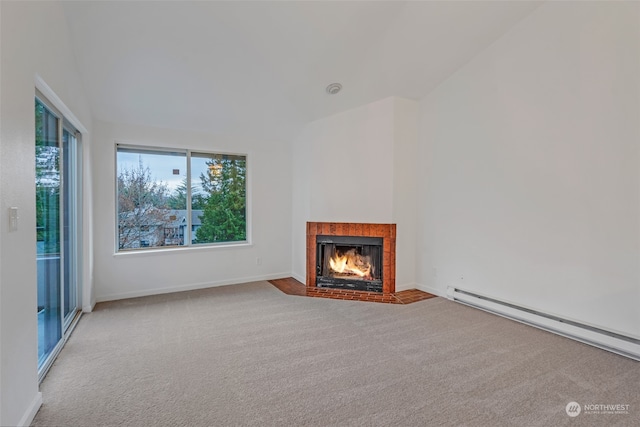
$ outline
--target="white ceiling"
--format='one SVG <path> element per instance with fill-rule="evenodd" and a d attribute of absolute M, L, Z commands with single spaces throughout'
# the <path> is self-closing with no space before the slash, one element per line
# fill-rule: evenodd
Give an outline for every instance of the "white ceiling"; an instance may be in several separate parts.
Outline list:
<path fill-rule="evenodd" d="M 184 1 L 162 2 L 135 1 L 113 2 L 89 2 L 71 1 L 64 4 L 78 67 L 94 116 L 100 120 L 259 137 L 265 139 L 290 138 L 307 122 L 392 95 L 416 99 L 421 98 L 536 8 L 541 3 L 520 1 L 416 2 L 387 1 L 317 2 L 242 2 Z M 328 96 L 324 89 L 331 82 L 341 82 L 345 88 L 338 95 Z"/>

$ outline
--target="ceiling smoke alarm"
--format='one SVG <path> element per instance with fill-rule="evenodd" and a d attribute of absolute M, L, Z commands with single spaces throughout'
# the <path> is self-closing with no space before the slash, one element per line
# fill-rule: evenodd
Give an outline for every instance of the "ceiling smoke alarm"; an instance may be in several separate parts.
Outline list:
<path fill-rule="evenodd" d="M 342 85 L 339 83 L 331 83 L 333 84 L 329 84 L 326 88 L 326 92 L 331 95 L 334 95 L 338 93 L 342 89 Z"/>

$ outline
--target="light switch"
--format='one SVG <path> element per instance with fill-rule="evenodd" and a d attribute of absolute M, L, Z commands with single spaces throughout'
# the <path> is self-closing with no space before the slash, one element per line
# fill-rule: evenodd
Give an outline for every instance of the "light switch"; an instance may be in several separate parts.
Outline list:
<path fill-rule="evenodd" d="M 18 208 L 16 207 L 10 207 L 9 210 L 10 231 L 17 231 L 18 229 L 18 218 L 19 220 L 18 213 Z"/>

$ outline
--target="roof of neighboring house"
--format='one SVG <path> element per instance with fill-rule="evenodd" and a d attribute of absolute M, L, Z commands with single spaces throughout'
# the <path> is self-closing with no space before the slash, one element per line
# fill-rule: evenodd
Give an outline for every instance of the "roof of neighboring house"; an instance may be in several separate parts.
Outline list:
<path fill-rule="evenodd" d="M 173 227 L 178 227 L 182 225 L 186 225 L 186 220 L 187 210 L 169 210 L 169 217 L 174 216 L 177 218 L 170 223 Z M 200 218 L 203 214 L 203 210 L 191 210 L 191 222 L 192 226 L 201 226 L 201 220 Z"/>
<path fill-rule="evenodd" d="M 150 218 L 146 223 L 139 225 L 154 226 L 175 227 L 186 226 L 186 218 L 187 212 L 186 208 L 181 210 L 166 210 L 166 220 L 162 221 L 159 217 Z M 191 210 L 191 220 L 192 226 L 199 226 L 202 224 L 200 218 L 203 214 L 203 210 Z M 135 213 L 131 212 L 121 212 L 119 216 L 121 220 L 131 217 Z"/>

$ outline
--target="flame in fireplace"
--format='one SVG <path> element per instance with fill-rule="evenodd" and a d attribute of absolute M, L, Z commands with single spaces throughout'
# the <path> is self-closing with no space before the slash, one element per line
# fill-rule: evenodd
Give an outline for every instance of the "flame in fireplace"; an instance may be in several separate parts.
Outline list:
<path fill-rule="evenodd" d="M 343 254 L 336 252 L 329 260 L 330 267 L 332 271 L 339 274 L 354 275 L 364 279 L 371 279 L 371 272 L 372 268 L 369 257 L 358 254 L 355 249 L 351 249 Z"/>

